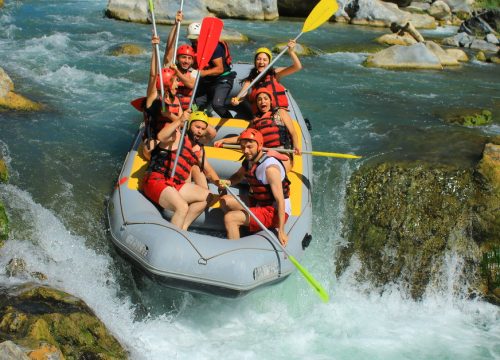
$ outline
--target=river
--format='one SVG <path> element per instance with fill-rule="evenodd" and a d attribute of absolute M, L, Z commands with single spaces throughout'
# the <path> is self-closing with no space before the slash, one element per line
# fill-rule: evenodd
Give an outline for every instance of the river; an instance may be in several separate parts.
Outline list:
<path fill-rule="evenodd" d="M 0 252 L 0 284 L 20 283 L 26 278 L 7 278 L 4 265 L 13 257 L 24 257 L 30 270 L 47 274 L 49 283 L 84 299 L 135 359 L 496 359 L 500 358 L 500 313 L 497 307 L 453 292 L 461 259 L 448 258 L 447 288 L 429 289 L 421 301 L 412 301 L 395 286 L 388 286 L 383 294 L 354 280 L 355 262 L 341 278 L 334 277 L 334 253 L 343 244 L 342 229 L 346 183 L 361 161 L 315 158 L 313 240 L 301 263 L 321 282 L 331 295 L 331 302 L 323 305 L 298 272 L 282 283 L 234 300 L 198 295 L 162 288 L 136 273 L 115 251 L 109 242 L 104 219 L 106 201 L 142 116 L 129 105 L 130 100 L 144 94 L 149 69 L 151 26 L 110 20 L 104 17 L 105 0 L 7 1 L 0 13 L 0 64 L 13 79 L 18 92 L 47 106 L 43 111 L 31 114 L 0 112 L 0 149 L 11 171 L 10 185 L 0 185 L 0 198 L 6 203 L 12 226 L 11 236 Z M 373 45 L 373 39 L 388 30 L 335 24 L 327 24 L 301 38 L 303 43 L 323 51 L 322 55 L 303 59 L 304 70 L 284 81 L 313 125 L 312 137 L 315 151 L 352 152 L 370 159 L 381 157 L 433 159 L 469 164 L 477 160 L 477 136 L 500 134 L 498 123 L 478 130 L 444 124 L 440 114 L 447 109 L 462 107 L 488 108 L 500 114 L 500 66 L 472 61 L 458 68 L 439 71 L 388 71 L 361 66 Z M 251 61 L 254 48 L 286 41 L 300 32 L 301 21 L 262 22 L 226 20 L 226 26 L 250 36 L 251 43 L 231 46 L 234 60 Z M 109 49 L 127 41 L 145 47 L 149 53 L 136 57 L 110 57 Z M 454 33 L 454 27 L 422 32 L 425 37 L 438 38 Z M 170 28 L 158 26 L 163 39 Z M 289 61 L 285 55 L 280 65 Z"/>

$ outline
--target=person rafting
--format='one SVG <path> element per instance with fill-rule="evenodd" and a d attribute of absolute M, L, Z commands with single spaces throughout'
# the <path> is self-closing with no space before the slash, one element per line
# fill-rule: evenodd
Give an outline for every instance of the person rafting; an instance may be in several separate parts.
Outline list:
<path fill-rule="evenodd" d="M 228 179 L 218 181 L 219 188 L 224 189 L 225 185 L 229 186 L 239 184 L 245 177 L 250 187 L 248 195 L 250 208 L 249 209 L 262 223 L 267 228 L 276 228 L 279 241 L 285 246 L 289 240 L 284 228 L 286 221 L 291 213 L 290 192 L 290 182 L 287 178 L 285 168 L 282 162 L 286 156 L 273 151 L 264 153 L 262 149 L 264 141 L 262 133 L 255 129 L 247 129 L 239 136 L 239 142 L 244 155 L 244 160 L 241 168 Z M 224 195 L 220 201 L 224 216 L 224 222 L 228 239 L 235 240 L 240 238 L 240 227 L 244 226 L 248 227 L 250 232 L 256 232 L 261 230 L 260 226 L 244 209 L 235 198 L 230 195 Z"/>
<path fill-rule="evenodd" d="M 256 92 L 260 87 L 265 87 L 271 90 L 276 102 L 277 106 L 288 110 L 288 101 L 286 93 L 286 89 L 280 82 L 283 78 L 292 74 L 302 69 L 302 65 L 295 51 L 296 41 L 290 39 L 287 45 L 289 54 L 292 60 L 292 64 L 287 67 L 280 67 L 278 68 L 270 67 L 258 82 L 249 91 L 247 96 L 248 100 L 251 105 L 251 112 L 253 115 L 256 111 Z M 265 70 L 272 60 L 272 53 L 267 47 L 261 47 L 256 50 L 254 58 L 254 66 L 247 77 L 242 80 L 242 88 L 239 94 L 243 94 L 250 84 L 261 72 Z M 244 100 L 237 97 L 233 97 L 230 102 L 233 106 L 237 106 Z"/>
<path fill-rule="evenodd" d="M 257 111 L 248 128 L 253 128 L 259 130 L 263 136 L 263 146 L 267 148 L 286 149 L 293 149 L 295 155 L 301 155 L 301 149 L 299 145 L 298 136 L 288 112 L 282 108 L 277 107 L 271 92 L 268 88 L 264 87 L 256 90 L 256 103 Z M 223 147 L 224 144 L 235 144 L 239 143 L 239 136 L 234 136 L 219 140 L 214 143 L 214 147 Z M 287 173 L 292 169 L 292 153 L 289 158 L 282 161 L 285 166 Z"/>
<path fill-rule="evenodd" d="M 232 114 L 230 113 L 226 104 L 226 100 L 232 88 L 236 73 L 230 70 L 232 61 L 228 45 L 225 41 L 219 41 L 210 59 L 209 64 L 205 69 L 198 69 L 201 77 L 194 103 L 201 109 L 207 109 L 209 105 L 221 118 L 231 118 Z M 196 22 L 189 25 L 187 34 L 187 38 L 191 40 L 192 46 L 196 51 L 198 39 L 201 31 L 201 24 Z"/>
<path fill-rule="evenodd" d="M 159 44 L 159 37 L 153 36 L 152 41 L 153 49 L 151 61 L 149 82 L 148 80 L 147 95 L 144 104 L 146 131 L 147 139 L 154 139 L 158 133 L 164 126 L 167 123 L 178 120 L 183 116 L 183 111 L 180 105 L 180 102 L 176 95 L 178 86 L 178 80 L 175 71 L 169 68 L 163 68 L 160 77 L 158 74 L 157 58 L 155 53 L 157 44 Z M 165 111 L 162 110 L 161 88 L 163 82 L 164 91 Z"/>
<path fill-rule="evenodd" d="M 163 67 L 168 66 L 174 70 L 179 80 L 176 96 L 179 98 L 180 104 L 183 110 L 187 110 L 191 99 L 196 78 L 197 72 L 194 68 L 195 57 L 196 53 L 192 46 L 185 44 L 180 45 L 177 49 L 175 62 L 171 61 L 174 55 L 175 39 L 178 35 L 177 32 L 178 26 L 173 26 L 167 38 L 167 39 L 163 62 Z M 213 126 L 209 125 L 207 129 L 207 133 L 201 141 L 205 144 L 208 144 L 216 135 L 216 130 Z M 176 23 L 181 23 L 183 19 L 183 11 L 177 11 L 176 16 Z"/>
<path fill-rule="evenodd" d="M 191 171 L 195 166 L 202 170 L 209 180 L 215 183 L 219 183 L 219 177 L 206 159 L 203 146 L 199 141 L 203 136 L 208 125 L 206 113 L 198 111 L 189 115 L 189 112 L 184 112 L 182 116 L 165 125 L 158 134 L 156 139 L 151 139 L 149 146 L 143 146 L 143 156 L 150 161 L 142 182 L 142 190 L 146 197 L 159 206 L 175 212 L 169 222 L 186 231 L 193 221 L 203 212 L 211 198 L 208 189 L 190 181 Z M 183 145 L 174 176 L 171 175 L 181 134 L 179 129 L 183 126 L 188 126 L 188 130 L 184 139 Z M 189 124 L 184 124 L 189 117 Z"/>

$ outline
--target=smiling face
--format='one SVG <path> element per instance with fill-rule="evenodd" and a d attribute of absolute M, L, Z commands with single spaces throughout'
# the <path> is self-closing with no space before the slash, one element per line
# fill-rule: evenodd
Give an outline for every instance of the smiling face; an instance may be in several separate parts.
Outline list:
<path fill-rule="evenodd" d="M 271 98 L 270 98 L 269 94 L 265 93 L 261 93 L 257 95 L 256 101 L 257 107 L 260 112 L 265 113 L 271 110 L 272 102 Z"/>
<path fill-rule="evenodd" d="M 193 62 L 193 57 L 189 55 L 178 55 L 177 57 L 177 61 L 179 66 L 182 70 L 186 71 L 192 66 Z"/>
<path fill-rule="evenodd" d="M 267 54 L 263 53 L 260 53 L 256 55 L 254 63 L 255 68 L 260 72 L 270 63 L 270 60 Z"/>
<path fill-rule="evenodd" d="M 173 76 L 172 79 L 172 83 L 170 88 L 169 89 L 171 94 L 175 96 L 177 92 L 177 89 L 179 84 L 178 80 L 179 81 L 177 76 Z"/>

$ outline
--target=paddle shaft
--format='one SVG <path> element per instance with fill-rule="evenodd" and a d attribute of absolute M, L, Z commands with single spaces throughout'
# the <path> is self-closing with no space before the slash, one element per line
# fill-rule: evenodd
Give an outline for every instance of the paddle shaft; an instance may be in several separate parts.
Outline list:
<path fill-rule="evenodd" d="M 300 153 L 305 154 L 309 154 L 315 156 L 334 157 L 352 159 L 361 158 L 361 156 L 354 155 L 350 154 L 334 153 L 329 152 L 309 151 L 303 151 Z M 293 149 L 271 148 L 269 148 L 263 147 L 262 150 L 267 151 L 271 150 L 283 153 L 294 153 Z M 240 149 L 242 148 L 238 145 L 223 144 L 224 149 L 225 148 L 236 149 Z"/>
<path fill-rule="evenodd" d="M 177 51 L 179 38 L 181 22 L 179 21 L 180 22 L 176 22 L 176 35 L 174 45 L 174 50 L 172 59 L 171 63 L 172 62 L 174 65 L 176 62 Z M 184 0 L 181 0 L 180 8 L 179 11 L 182 12 L 183 8 Z"/>
<path fill-rule="evenodd" d="M 329 302 L 329 296 L 318 281 L 295 259 L 292 255 L 288 253 L 286 249 L 271 231 L 265 227 L 262 223 L 250 210 L 238 196 L 230 189 L 228 185 L 224 184 L 225 187 L 228 192 L 258 224 L 263 231 L 270 237 L 273 242 L 281 248 L 283 252 L 304 277 L 317 293 L 324 302 Z"/>
<path fill-rule="evenodd" d="M 242 89 L 238 95 L 235 97 L 239 98 L 244 97 L 253 86 L 259 81 L 274 64 L 288 49 L 286 45 L 283 50 L 269 63 L 263 71 L 259 73 L 255 79 L 249 84 L 249 86 L 244 89 Z M 300 32 L 295 38 L 294 41 L 297 41 L 298 39 L 304 32 Z"/>
<path fill-rule="evenodd" d="M 160 58 L 159 45 L 155 44 L 156 57 L 157 61 L 157 70 L 160 81 L 161 100 L 162 104 L 162 111 L 165 112 L 165 96 L 163 80 L 162 71 L 162 67 Z M 152 0 L 149 0 L 149 7 L 151 15 L 154 36 L 157 37 L 157 31 L 154 13 L 154 9 L 153 2 Z"/>

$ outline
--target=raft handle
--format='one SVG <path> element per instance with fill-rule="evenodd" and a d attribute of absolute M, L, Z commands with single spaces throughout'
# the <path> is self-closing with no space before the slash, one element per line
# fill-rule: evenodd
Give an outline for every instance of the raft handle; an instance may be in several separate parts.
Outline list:
<path fill-rule="evenodd" d="M 302 241 L 302 249 L 305 250 L 309 245 L 312 239 L 312 235 L 306 233 Z"/>

